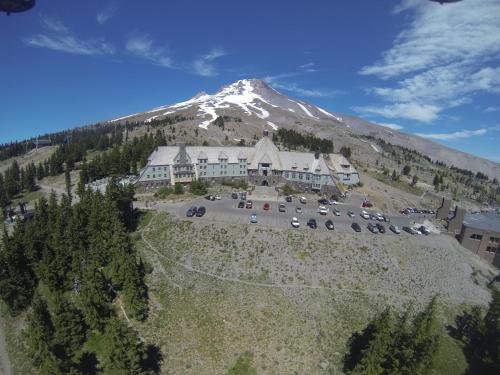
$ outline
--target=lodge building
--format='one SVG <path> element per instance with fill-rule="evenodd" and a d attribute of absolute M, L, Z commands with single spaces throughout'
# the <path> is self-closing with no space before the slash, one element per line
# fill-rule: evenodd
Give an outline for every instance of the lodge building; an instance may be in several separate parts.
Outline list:
<path fill-rule="evenodd" d="M 280 151 L 273 143 L 266 133 L 253 147 L 236 146 L 186 146 L 182 144 L 175 146 L 165 146 L 157 147 L 150 156 L 146 165 L 141 171 L 136 185 L 140 191 L 147 191 L 156 189 L 162 186 L 172 186 L 176 183 L 188 184 L 195 179 L 212 183 L 220 183 L 224 180 L 232 181 L 244 180 L 253 185 L 276 186 L 282 186 L 288 184 L 301 191 L 314 191 L 326 194 L 335 194 L 339 193 L 337 172 L 333 168 L 334 164 L 330 162 L 330 155 L 323 155 L 318 152 L 312 153 L 289 151 Z"/>

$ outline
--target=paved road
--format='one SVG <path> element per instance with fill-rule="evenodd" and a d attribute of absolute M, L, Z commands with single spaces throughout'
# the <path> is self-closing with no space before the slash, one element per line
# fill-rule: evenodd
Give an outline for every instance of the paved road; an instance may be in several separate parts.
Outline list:
<path fill-rule="evenodd" d="M 238 208 L 239 199 L 233 199 L 228 195 L 223 195 L 222 200 L 210 201 L 203 198 L 199 198 L 194 200 L 174 203 L 157 203 L 153 208 L 170 212 L 180 218 L 184 218 L 196 221 L 200 220 L 227 223 L 249 223 L 251 214 L 256 212 L 258 219 L 258 225 L 279 228 L 290 228 L 292 217 L 297 217 L 300 223 L 300 230 L 310 230 L 306 224 L 311 217 L 317 220 L 318 230 L 326 230 L 325 222 L 329 219 L 333 221 L 335 226 L 335 231 L 352 231 L 351 224 L 356 221 L 361 227 L 363 232 L 368 232 L 367 226 L 369 222 L 375 223 L 375 220 L 365 220 L 359 215 L 363 208 L 349 204 L 328 205 L 329 211 L 327 215 L 319 215 L 317 200 L 309 200 L 307 204 L 301 204 L 295 197 L 291 203 L 286 203 L 284 197 L 280 197 L 274 202 L 268 202 L 272 208 L 268 211 L 263 210 L 264 201 L 256 201 L 252 199 L 254 204 L 252 209 Z M 387 215 L 391 223 L 383 223 L 386 228 L 388 234 L 394 235 L 389 230 L 389 225 L 394 224 L 400 227 L 405 226 L 413 226 L 414 221 L 421 223 L 424 218 L 421 214 L 416 217 L 402 215 Z M 190 206 L 206 206 L 207 212 L 203 218 L 186 218 L 186 212 Z M 286 212 L 278 212 L 278 203 L 284 203 L 286 207 Z M 331 210 L 335 207 L 341 212 L 341 216 L 335 216 Z M 351 218 L 347 215 L 347 211 L 354 211 L 355 217 Z M 296 207 L 301 207 L 302 213 L 296 213 Z M 378 211 L 367 210 L 369 212 L 374 213 Z"/>

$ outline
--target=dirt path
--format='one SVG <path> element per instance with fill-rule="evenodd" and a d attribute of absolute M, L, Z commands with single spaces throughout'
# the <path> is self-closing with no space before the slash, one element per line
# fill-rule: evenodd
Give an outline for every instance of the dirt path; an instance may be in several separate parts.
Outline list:
<path fill-rule="evenodd" d="M 5 323 L 2 317 L 0 317 L 0 375 L 9 375 L 11 374 L 10 365 L 10 361 L 8 356 L 5 338 L 4 325 Z"/>

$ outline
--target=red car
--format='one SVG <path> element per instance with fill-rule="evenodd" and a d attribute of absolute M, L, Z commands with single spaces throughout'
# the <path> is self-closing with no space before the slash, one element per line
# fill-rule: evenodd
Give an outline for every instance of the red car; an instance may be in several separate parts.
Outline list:
<path fill-rule="evenodd" d="M 373 204 L 369 201 L 364 201 L 362 205 L 362 207 L 373 207 Z"/>
<path fill-rule="evenodd" d="M 268 210 L 270 210 L 270 204 L 268 203 L 264 203 L 263 208 L 263 209 L 267 211 Z"/>

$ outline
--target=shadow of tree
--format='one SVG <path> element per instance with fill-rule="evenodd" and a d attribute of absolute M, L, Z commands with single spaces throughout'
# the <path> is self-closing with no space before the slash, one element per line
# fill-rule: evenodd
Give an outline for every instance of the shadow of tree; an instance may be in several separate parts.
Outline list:
<path fill-rule="evenodd" d="M 147 346 L 146 352 L 147 354 L 142 363 L 143 368 L 153 371 L 154 373 L 159 374 L 161 370 L 161 364 L 163 360 L 163 356 L 159 348 L 155 344 L 151 344 Z"/>

